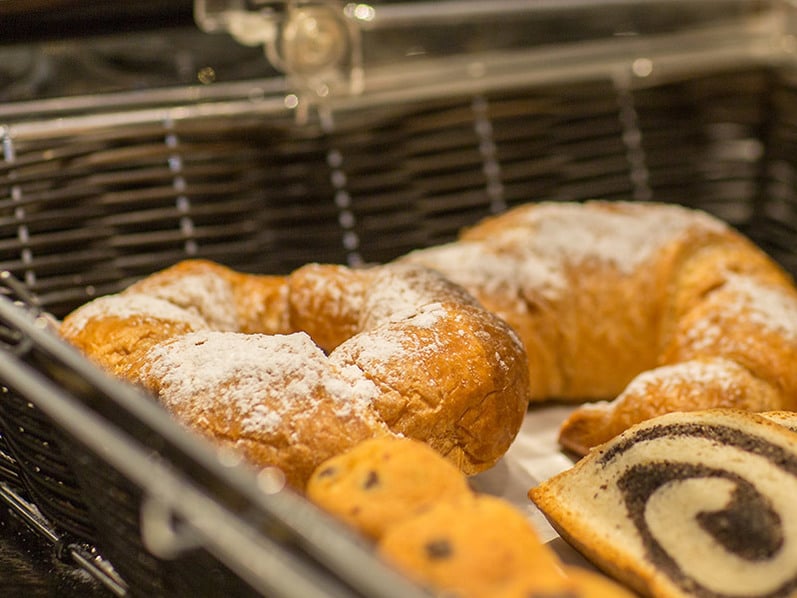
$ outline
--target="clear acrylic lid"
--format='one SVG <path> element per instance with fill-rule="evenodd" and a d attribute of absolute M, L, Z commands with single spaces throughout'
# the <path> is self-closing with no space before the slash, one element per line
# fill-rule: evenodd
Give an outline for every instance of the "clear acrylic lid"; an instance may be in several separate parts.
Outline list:
<path fill-rule="evenodd" d="M 715 0 L 688 1 L 678 0 L 374 0 L 370 3 L 294 0 L 271 2 L 256 0 L 195 0 L 195 20 L 203 31 L 229 34 L 242 44 L 263 47 L 270 64 L 287 75 L 291 87 L 318 99 L 439 86 L 507 84 L 506 78 L 529 79 L 588 76 L 592 73 L 648 77 L 661 68 L 708 60 L 738 62 L 740 56 L 757 59 L 783 53 L 790 3 L 777 1 Z"/>

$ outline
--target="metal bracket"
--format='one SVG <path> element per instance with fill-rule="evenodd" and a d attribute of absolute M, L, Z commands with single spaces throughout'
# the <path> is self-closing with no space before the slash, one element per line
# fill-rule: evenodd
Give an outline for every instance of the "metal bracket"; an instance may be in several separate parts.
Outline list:
<path fill-rule="evenodd" d="M 244 45 L 263 47 L 266 56 L 272 66 L 287 76 L 290 90 L 312 100 L 321 100 L 332 95 L 353 94 L 361 91 L 362 71 L 360 32 L 356 19 L 350 17 L 344 5 L 336 0 L 284 0 L 280 2 L 252 0 L 195 0 L 195 21 L 202 30 L 212 33 L 227 33 Z"/>

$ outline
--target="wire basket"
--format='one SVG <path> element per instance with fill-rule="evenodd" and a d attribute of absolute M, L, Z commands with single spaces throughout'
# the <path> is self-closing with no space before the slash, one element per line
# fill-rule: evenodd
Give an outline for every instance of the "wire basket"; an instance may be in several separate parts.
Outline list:
<path fill-rule="evenodd" d="M 185 258 L 204 257 L 247 272 L 285 273 L 310 261 L 358 264 L 388 261 L 413 249 L 453 240 L 460 229 L 484 217 L 533 200 L 576 201 L 596 198 L 672 202 L 707 210 L 742 230 L 791 272 L 797 275 L 797 69 L 787 42 L 791 11 L 778 3 L 717 2 L 713 11 L 686 3 L 656 2 L 689 8 L 693 28 L 681 30 L 672 22 L 649 35 L 602 37 L 604 26 L 574 44 L 547 43 L 522 51 L 506 48 L 469 54 L 439 52 L 409 67 L 384 60 L 367 69 L 358 94 L 307 98 L 308 88 L 297 94 L 289 77 L 252 77 L 208 87 L 189 86 L 0 105 L 3 161 L 0 165 L 0 267 L 24 284 L 9 286 L 27 308 L 0 297 L 0 320 L 10 339 L 0 357 L 0 379 L 7 388 L 0 405 L 0 423 L 10 466 L 7 479 L 28 496 L 55 528 L 98 548 L 124 580 L 115 591 L 135 595 L 259 594 L 302 595 L 421 595 L 375 563 L 370 551 L 296 497 L 264 494 L 251 472 L 226 467 L 216 453 L 175 425 L 154 402 L 98 372 L 42 325 L 41 309 L 59 318 L 94 296 L 119 290 L 138 278 Z M 740 19 L 712 21 L 718 9 L 756 5 Z M 559 17 L 555 12 L 532 15 L 540 32 Z M 587 23 L 587 3 L 575 1 L 576 15 Z M 215 536 L 220 521 L 232 521 L 232 532 Z M 162 539 L 151 534 L 158 525 L 172 534 Z M 256 566 L 246 547 L 267 558 Z M 153 463 L 165 480 L 152 480 Z M 96 430 L 109 432 L 103 446 Z M 366 28 L 361 49 L 370 47 Z"/>

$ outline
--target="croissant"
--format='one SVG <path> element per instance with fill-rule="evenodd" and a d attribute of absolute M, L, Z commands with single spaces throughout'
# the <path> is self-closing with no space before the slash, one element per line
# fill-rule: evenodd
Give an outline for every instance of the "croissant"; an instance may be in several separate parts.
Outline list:
<path fill-rule="evenodd" d="M 189 260 L 147 277 L 118 294 L 97 298 L 67 316 L 59 329 L 62 336 L 99 365 L 119 377 L 149 389 L 172 414 L 191 429 L 245 456 L 254 466 L 278 468 L 292 487 L 302 490 L 311 472 L 320 462 L 365 439 L 389 434 L 423 439 L 468 475 L 492 466 L 505 453 L 521 426 L 529 399 L 524 350 L 518 338 L 501 319 L 480 306 L 464 290 L 430 270 L 416 266 L 394 264 L 358 270 L 332 265 L 309 264 L 284 277 L 243 274 L 205 260 Z"/>
<path fill-rule="evenodd" d="M 505 319 L 519 335 L 527 349 L 532 401 L 555 399 L 573 402 L 603 402 L 577 408 L 560 428 L 560 443 L 580 455 L 633 424 L 665 412 L 725 406 L 755 411 L 796 409 L 797 403 L 797 292 L 789 275 L 757 246 L 733 228 L 703 212 L 669 204 L 594 201 L 582 203 L 542 203 L 525 205 L 486 220 L 463 232 L 457 242 L 416 251 L 398 259 L 434 268 L 470 291 L 483 305 Z"/>

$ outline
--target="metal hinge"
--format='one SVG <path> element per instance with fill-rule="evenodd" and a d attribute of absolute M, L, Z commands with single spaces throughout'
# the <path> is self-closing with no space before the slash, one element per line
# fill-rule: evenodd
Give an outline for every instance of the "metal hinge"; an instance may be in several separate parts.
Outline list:
<path fill-rule="evenodd" d="M 322 99 L 331 95 L 356 94 L 361 90 L 362 77 L 360 32 L 352 5 L 332 0 L 290 0 L 276 1 L 254 0 L 195 0 L 195 20 L 202 30 L 214 33 L 228 33 L 240 43 L 250 46 L 263 46 L 266 57 L 273 67 L 287 76 L 290 88 L 298 93 L 304 93 Z"/>

